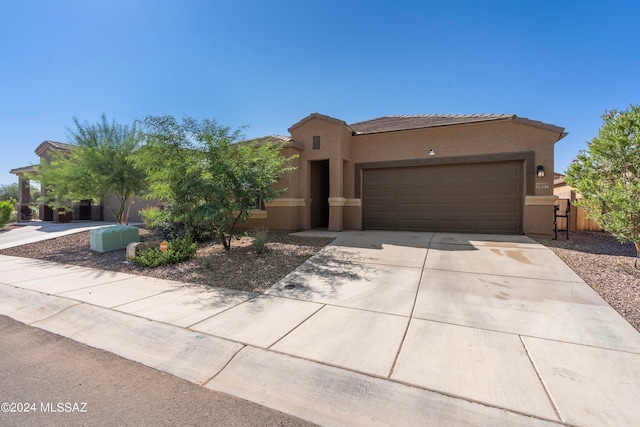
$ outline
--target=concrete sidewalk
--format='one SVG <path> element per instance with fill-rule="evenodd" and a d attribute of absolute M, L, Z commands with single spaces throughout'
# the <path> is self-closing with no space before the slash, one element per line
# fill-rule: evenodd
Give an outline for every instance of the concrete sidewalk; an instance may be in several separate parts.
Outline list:
<path fill-rule="evenodd" d="M 583 426 L 640 425 L 637 397 L 640 392 L 640 334 L 549 250 L 526 237 L 395 232 L 341 232 L 336 240 L 261 296 L 260 295 L 0 255 L 0 314 L 108 351 L 202 385 L 324 425 L 554 425 L 560 423 Z"/>
<path fill-rule="evenodd" d="M 84 231 L 117 224 L 116 223 L 99 221 L 74 221 L 66 223 L 62 223 L 47 221 L 32 220 L 32 221 L 17 223 L 19 227 L 11 230 L 4 230 L 0 231 L 0 249 L 3 249 L 55 238 Z"/>

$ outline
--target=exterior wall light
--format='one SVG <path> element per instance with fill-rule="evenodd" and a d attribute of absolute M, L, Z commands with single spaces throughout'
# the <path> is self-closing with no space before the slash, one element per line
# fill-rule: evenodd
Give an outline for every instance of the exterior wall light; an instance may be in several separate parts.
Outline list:
<path fill-rule="evenodd" d="M 545 175 L 544 167 L 542 165 L 538 165 L 536 170 L 537 172 L 537 177 L 544 177 Z"/>
<path fill-rule="evenodd" d="M 433 148 L 431 148 L 429 152 L 429 156 L 434 156 L 435 154 L 435 152 Z"/>

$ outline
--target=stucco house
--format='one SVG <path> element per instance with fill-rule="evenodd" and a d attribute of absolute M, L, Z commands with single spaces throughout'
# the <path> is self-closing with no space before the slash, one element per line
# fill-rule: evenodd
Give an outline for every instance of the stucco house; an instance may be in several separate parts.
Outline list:
<path fill-rule="evenodd" d="M 39 218 L 45 221 L 59 221 L 61 222 L 73 220 L 115 221 L 115 218 L 110 209 L 105 208 L 107 203 L 117 207 L 117 200 L 115 196 L 96 205 L 90 200 L 82 201 L 73 205 L 71 213 L 61 213 L 46 205 L 40 204 L 39 209 Z M 30 196 L 30 183 L 28 176 L 36 173 L 34 166 L 26 166 L 12 169 L 10 173 L 17 175 L 19 182 L 19 199 L 17 205 L 17 209 L 21 219 L 30 219 L 32 203 Z M 70 151 L 74 146 L 70 144 L 55 141 L 45 140 L 34 150 L 42 162 L 43 159 L 50 160 L 54 151 Z M 138 211 L 151 203 L 147 201 L 137 198 L 130 212 L 129 220 L 132 222 L 137 222 L 141 221 Z M 41 193 L 46 189 L 41 188 Z"/>
<path fill-rule="evenodd" d="M 506 234 L 523 234 L 549 236 L 553 233 L 553 207 L 558 197 L 553 195 L 554 144 L 566 135 L 564 128 L 512 115 L 496 114 L 390 116 L 349 124 L 342 120 L 313 112 L 289 128 L 290 137 L 278 137 L 290 141 L 284 153 L 298 155 L 294 162 L 296 169 L 285 176 L 281 184 L 288 189 L 281 197 L 264 205 L 245 226 L 285 230 L 298 230 L 326 227 L 330 230 L 406 230 Z"/>
<path fill-rule="evenodd" d="M 347 230 L 408 230 L 477 233 L 522 234 L 551 236 L 553 232 L 553 207 L 557 199 L 554 195 L 554 144 L 566 135 L 564 128 L 512 115 L 500 114 L 389 116 L 350 124 L 342 120 L 313 112 L 287 129 L 290 135 L 274 137 L 286 142 L 285 156 L 297 155 L 293 162 L 296 169 L 285 174 L 279 185 L 287 189 L 278 199 L 259 205 L 243 228 L 266 227 L 272 230 L 302 230 L 323 227 L 336 231 Z M 56 150 L 56 144 L 46 140 L 44 145 Z M 20 175 L 20 169 L 11 171 Z M 42 145 L 35 152 L 44 150 Z"/>

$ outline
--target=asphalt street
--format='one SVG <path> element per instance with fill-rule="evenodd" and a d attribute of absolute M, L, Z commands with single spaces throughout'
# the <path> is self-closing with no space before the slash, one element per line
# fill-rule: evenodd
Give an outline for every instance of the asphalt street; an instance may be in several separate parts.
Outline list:
<path fill-rule="evenodd" d="M 28 326 L 4 316 L 0 316 L 0 425 L 5 426 L 176 426 L 245 426 L 249 425 L 272 426 L 308 426 L 312 424 L 251 402 L 214 391 L 101 350 L 96 349 L 39 329 Z"/>

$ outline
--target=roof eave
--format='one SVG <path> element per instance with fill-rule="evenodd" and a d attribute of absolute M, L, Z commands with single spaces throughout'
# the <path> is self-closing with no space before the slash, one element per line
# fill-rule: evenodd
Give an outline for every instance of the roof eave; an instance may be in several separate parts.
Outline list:
<path fill-rule="evenodd" d="M 17 175 L 21 175 L 26 174 L 24 173 L 31 174 L 36 173 L 35 167 L 32 165 L 28 166 L 27 166 L 16 168 L 14 168 L 9 171 L 12 174 Z"/>
<path fill-rule="evenodd" d="M 332 123 L 342 126 L 347 130 L 353 134 L 356 134 L 353 130 L 345 121 L 329 116 L 321 114 L 316 112 L 311 114 L 288 128 L 288 132 L 290 133 L 299 127 L 312 120 L 315 119 L 323 120 Z"/>
<path fill-rule="evenodd" d="M 69 148 L 68 148 L 64 146 L 59 146 L 55 144 L 64 144 L 56 141 L 45 140 L 34 150 L 37 155 L 41 157 L 47 152 L 45 151 L 52 150 L 50 149 L 56 150 L 69 151 Z M 70 144 L 66 144 L 64 145 L 68 145 Z"/>

